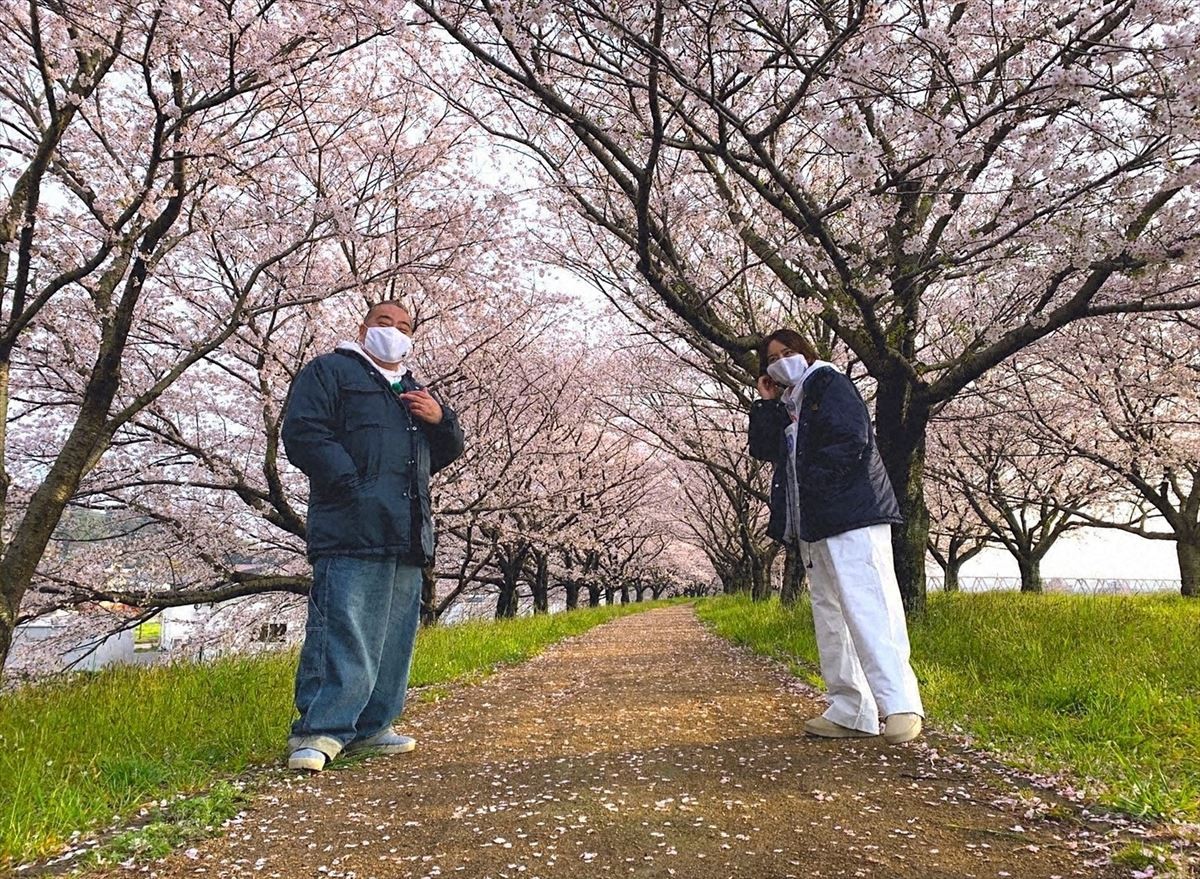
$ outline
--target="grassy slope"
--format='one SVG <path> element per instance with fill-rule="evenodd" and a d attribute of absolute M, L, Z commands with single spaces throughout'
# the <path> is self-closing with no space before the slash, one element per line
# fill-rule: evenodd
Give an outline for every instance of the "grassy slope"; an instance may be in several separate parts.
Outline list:
<path fill-rule="evenodd" d="M 910 624 L 914 666 L 920 681 L 927 711 L 935 725 L 959 724 L 981 743 L 1036 771 L 1062 771 L 1099 783 L 1102 801 L 1137 815 L 1200 819 L 1200 603 L 1176 597 L 1102 597 L 998 593 L 981 595 L 931 595 L 927 616 Z M 741 598 L 722 598 L 702 603 L 698 612 L 718 633 L 761 652 L 791 661 L 800 675 L 819 682 L 810 608 L 803 602 L 790 612 L 775 602 L 756 604 Z"/>

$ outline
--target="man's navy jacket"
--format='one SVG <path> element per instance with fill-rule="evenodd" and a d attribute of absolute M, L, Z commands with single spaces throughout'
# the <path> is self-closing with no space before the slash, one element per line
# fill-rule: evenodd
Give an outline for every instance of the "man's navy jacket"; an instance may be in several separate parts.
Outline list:
<path fill-rule="evenodd" d="M 819 369 L 806 379 L 797 424 L 795 453 L 799 499 L 798 535 L 801 541 L 813 542 L 855 529 L 878 524 L 894 524 L 902 521 L 893 489 L 876 446 L 869 411 L 850 378 L 835 369 Z M 750 412 L 749 443 L 751 456 L 774 464 L 768 533 L 773 539 L 783 542 L 787 511 L 786 487 L 788 454 L 784 430 L 791 420 L 782 401 L 762 400 L 754 402 Z"/>
<path fill-rule="evenodd" d="M 399 556 L 412 564 L 426 564 L 433 559 L 434 539 L 429 486 L 429 477 L 462 455 L 464 439 L 456 414 L 443 403 L 443 421 L 433 426 L 413 417 L 382 375 L 358 353 L 340 350 L 316 358 L 297 375 L 290 391 L 281 433 L 288 459 L 310 478 L 307 526 L 308 559 L 330 554 L 362 557 Z M 404 377 L 404 392 L 420 388 L 409 372 Z"/>

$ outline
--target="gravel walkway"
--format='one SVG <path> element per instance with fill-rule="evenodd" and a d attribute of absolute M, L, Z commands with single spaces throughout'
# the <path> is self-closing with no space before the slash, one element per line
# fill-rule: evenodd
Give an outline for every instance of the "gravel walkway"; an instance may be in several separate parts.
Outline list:
<path fill-rule="evenodd" d="M 814 694 L 770 661 L 750 656 L 707 632 L 685 605 L 627 616 L 556 646 L 538 658 L 412 710 L 401 730 L 419 738 L 413 754 L 373 759 L 311 777 L 287 776 L 272 782 L 228 832 L 151 869 L 158 876 L 371 877 L 572 877 L 576 876 L 705 877 L 1010 877 L 1128 876 L 1087 865 L 1090 835 L 1068 808 L 1045 802 L 1048 795 L 1015 789 L 1005 776 L 920 744 L 889 748 L 881 739 L 833 743 L 804 737 L 801 722 L 822 710 Z"/>

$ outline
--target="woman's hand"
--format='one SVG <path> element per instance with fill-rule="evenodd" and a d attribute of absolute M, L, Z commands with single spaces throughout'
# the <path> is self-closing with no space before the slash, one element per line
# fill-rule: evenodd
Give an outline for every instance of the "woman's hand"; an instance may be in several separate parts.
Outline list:
<path fill-rule="evenodd" d="M 757 390 L 762 398 L 768 400 L 774 400 L 778 398 L 781 390 L 778 384 L 766 375 L 760 375 L 757 381 Z"/>

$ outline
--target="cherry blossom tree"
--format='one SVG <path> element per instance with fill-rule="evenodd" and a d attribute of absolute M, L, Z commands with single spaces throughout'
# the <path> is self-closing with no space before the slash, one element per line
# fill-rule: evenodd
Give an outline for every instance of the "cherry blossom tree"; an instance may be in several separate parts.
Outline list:
<path fill-rule="evenodd" d="M 385 250 L 366 263 L 357 256 L 399 210 L 404 194 L 397 186 L 398 148 L 431 132 L 428 118 L 418 127 L 376 111 L 404 89 L 375 46 L 390 25 L 371 4 L 261 4 L 234 2 L 214 7 L 168 1 L 6 5 L 0 15 L 0 118 L 4 118 L 0 173 L 5 199 L 0 208 L 0 515 L 0 657 L 4 656 L 25 595 L 66 506 L 109 452 L 115 465 L 135 466 L 138 425 L 186 373 L 196 372 L 256 316 L 275 314 L 283 303 L 301 306 L 337 292 L 385 282 L 395 269 Z"/>
<path fill-rule="evenodd" d="M 458 96 L 490 130 L 537 158 L 569 207 L 625 253 L 608 283 L 635 311 L 662 317 L 662 331 L 724 353 L 732 376 L 753 380 L 756 327 L 746 321 L 736 283 L 749 261 L 772 277 L 775 297 L 812 310 L 875 378 L 879 447 L 901 502 L 906 524 L 896 530 L 896 563 L 907 608 L 922 607 L 929 522 L 923 495 L 927 426 L 940 407 L 1012 355 L 1082 319 L 1197 307 L 1196 184 L 1200 172 L 1198 12 L 1187 3 L 1111 0 L 1084 6 L 1064 0 L 998 7 L 987 3 L 756 3 L 715 0 L 551 4 L 524 0 L 415 0 L 421 33 L 438 26 L 472 57 L 486 92 Z"/>
<path fill-rule="evenodd" d="M 1078 327 L 1058 345 L 1039 347 L 1037 362 L 1022 372 L 1022 391 L 1031 402 L 1047 401 L 1030 409 L 1036 414 L 1035 428 L 1043 439 L 1103 470 L 1121 487 L 1128 501 L 1101 515 L 1087 515 L 1089 525 L 1118 529 L 1149 539 L 1175 542 L 1183 596 L 1200 596 L 1200 343 L 1200 323 L 1194 315 L 1174 314 L 1152 321 L 1133 321 L 1118 318 Z"/>
<path fill-rule="evenodd" d="M 952 466 L 939 461 L 939 451 L 945 447 L 934 438 L 930 443 L 930 457 L 926 474 L 925 497 L 930 514 L 931 525 L 928 546 L 929 553 L 943 572 L 943 591 L 959 592 L 961 570 L 966 563 L 980 554 L 989 544 L 989 535 L 964 495 L 958 488 L 954 479 L 941 479 L 938 474 L 952 472 Z M 936 433 L 942 426 L 935 421 L 933 429 Z"/>
<path fill-rule="evenodd" d="M 614 413 L 630 431 L 677 462 L 672 469 L 681 515 L 678 520 L 693 544 L 704 553 L 726 592 L 748 592 L 760 601 L 772 593 L 771 565 L 780 547 L 766 536 L 769 469 L 746 453 L 746 429 L 743 411 L 745 386 L 730 379 L 722 364 L 703 358 L 691 360 L 679 357 L 678 347 L 653 338 L 627 349 L 629 393 L 608 401 Z"/>
<path fill-rule="evenodd" d="M 1090 463 L 1045 440 L 1028 428 L 1033 415 L 1022 403 L 1019 380 L 1001 383 L 998 379 L 1020 373 L 1019 366 L 1011 365 L 993 371 L 990 382 L 977 383 L 971 394 L 964 394 L 940 414 L 948 423 L 932 434 L 938 449 L 929 475 L 941 482 L 944 490 L 965 503 L 989 539 L 1007 550 L 1017 563 L 1023 592 L 1042 592 L 1043 586 L 1039 565 L 1061 536 L 1084 525 L 1088 509 L 1096 511 L 1109 499 L 1111 483 Z M 1040 417 L 1061 421 L 1061 412 L 1048 412 L 1044 406 Z M 960 546 L 958 561 L 965 555 Z"/>

